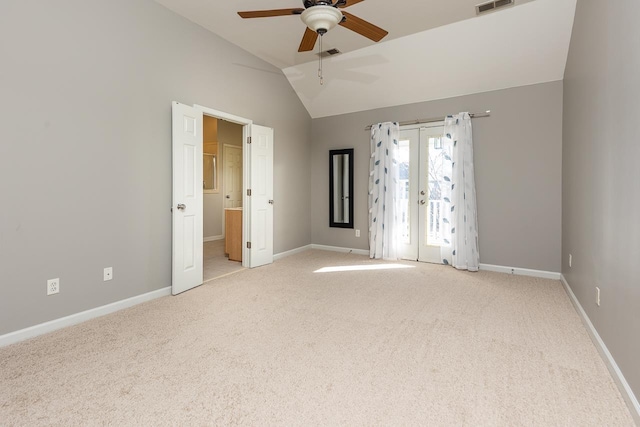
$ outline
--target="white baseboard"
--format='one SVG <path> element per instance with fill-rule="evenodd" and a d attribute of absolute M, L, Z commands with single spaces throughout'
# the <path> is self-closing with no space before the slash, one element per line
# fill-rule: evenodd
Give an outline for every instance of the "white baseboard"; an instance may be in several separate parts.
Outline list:
<path fill-rule="evenodd" d="M 342 247 L 311 244 L 311 249 L 315 249 L 322 250 L 340 252 L 347 253 L 351 253 L 361 255 L 365 255 L 370 256 L 370 251 L 368 250 L 348 248 Z"/>
<path fill-rule="evenodd" d="M 637 399 L 632 390 L 611 354 L 592 323 L 563 275 L 561 273 L 561 281 L 573 305 L 584 324 L 594 344 L 598 350 L 613 378 L 623 398 L 627 404 L 636 424 L 640 426 L 640 404 Z"/>
<path fill-rule="evenodd" d="M 305 251 L 311 248 L 312 245 L 307 245 L 300 247 L 290 250 L 283 252 L 278 253 L 273 256 L 274 261 Z"/>
<path fill-rule="evenodd" d="M 479 263 L 479 268 L 480 270 L 497 272 L 510 274 L 527 276 L 543 278 L 556 280 L 560 280 L 561 273 L 557 272 L 554 272 L 513 267 L 495 265 Z"/>
<path fill-rule="evenodd" d="M 92 309 L 84 311 L 67 316 L 23 329 L 0 336 L 0 347 L 6 346 L 15 343 L 82 322 L 108 314 L 151 300 L 161 297 L 171 295 L 171 286 L 153 291 Z"/>
<path fill-rule="evenodd" d="M 203 242 L 208 242 L 212 241 L 223 240 L 224 239 L 224 235 L 216 235 L 218 236 L 213 236 L 205 237 L 203 238 Z"/>

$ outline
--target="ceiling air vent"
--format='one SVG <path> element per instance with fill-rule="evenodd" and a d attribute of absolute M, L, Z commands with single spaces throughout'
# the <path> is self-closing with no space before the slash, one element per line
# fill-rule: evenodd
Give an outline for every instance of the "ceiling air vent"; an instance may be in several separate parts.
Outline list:
<path fill-rule="evenodd" d="M 337 48 L 333 48 L 328 50 L 327 50 L 320 53 L 318 54 L 317 52 L 316 54 L 323 58 L 326 57 L 333 56 L 341 53 Z"/>
<path fill-rule="evenodd" d="M 492 11 L 502 7 L 509 6 L 514 4 L 514 0 L 494 0 L 496 1 L 491 1 L 477 5 L 476 6 L 476 14 L 478 15 Z"/>

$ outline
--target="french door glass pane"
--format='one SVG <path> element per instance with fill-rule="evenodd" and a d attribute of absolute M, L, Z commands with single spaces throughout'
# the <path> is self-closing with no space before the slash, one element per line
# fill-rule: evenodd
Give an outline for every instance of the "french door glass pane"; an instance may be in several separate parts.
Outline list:
<path fill-rule="evenodd" d="M 443 161 L 446 154 L 443 146 L 441 137 L 429 137 L 428 162 L 426 169 L 426 186 L 428 189 L 428 198 L 427 213 L 425 217 L 424 231 L 427 244 L 431 246 L 440 246 L 444 244 L 442 232 L 442 210 L 444 206 L 442 199 L 442 188 L 445 184 L 443 173 Z"/>
<path fill-rule="evenodd" d="M 410 227 L 410 206 L 409 202 L 410 186 L 409 180 L 410 162 L 410 140 L 399 140 L 399 174 L 400 186 L 399 184 L 398 211 L 400 221 L 401 241 L 406 244 L 411 244 Z"/>

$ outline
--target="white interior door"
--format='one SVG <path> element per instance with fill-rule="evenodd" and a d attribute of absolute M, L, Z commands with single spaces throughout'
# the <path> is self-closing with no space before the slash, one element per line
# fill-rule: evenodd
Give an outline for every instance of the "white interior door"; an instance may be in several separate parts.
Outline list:
<path fill-rule="evenodd" d="M 233 208 L 242 207 L 242 198 L 243 180 L 242 169 L 243 163 L 242 148 L 235 146 L 225 144 L 223 148 L 223 157 L 224 180 L 223 182 L 225 195 L 224 204 L 224 208 Z"/>
<path fill-rule="evenodd" d="M 442 181 L 441 170 L 443 155 L 440 142 L 443 130 L 442 126 L 416 127 L 403 128 L 400 132 L 400 214 L 401 226 L 400 253 L 402 258 L 434 263 L 442 263 L 440 254 L 442 219 L 441 210 L 443 206 L 440 190 L 441 185 L 445 185 Z"/>
<path fill-rule="evenodd" d="M 173 180 L 172 201 L 172 294 L 177 294 L 202 284 L 203 278 L 203 249 L 202 245 L 203 227 L 203 150 L 202 141 L 203 119 L 202 112 L 192 107 L 175 102 L 172 102 L 172 174 Z"/>
<path fill-rule="evenodd" d="M 273 155 L 274 145 L 273 129 L 253 124 L 250 126 L 251 144 L 247 146 L 249 151 L 250 165 L 249 189 L 251 190 L 250 203 L 250 222 L 249 231 L 250 235 L 249 264 L 251 268 L 273 263 Z"/>

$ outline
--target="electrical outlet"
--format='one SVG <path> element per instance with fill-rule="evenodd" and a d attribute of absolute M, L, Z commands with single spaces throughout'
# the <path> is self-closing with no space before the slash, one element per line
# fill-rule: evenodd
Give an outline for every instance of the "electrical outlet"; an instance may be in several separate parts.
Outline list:
<path fill-rule="evenodd" d="M 569 254 L 569 267 L 572 267 L 572 254 Z"/>
<path fill-rule="evenodd" d="M 355 235 L 356 237 L 360 237 L 360 230 L 358 229 L 355 230 Z"/>
<path fill-rule="evenodd" d="M 596 302 L 597 306 L 600 306 L 600 288 L 598 287 L 596 287 Z"/>
<path fill-rule="evenodd" d="M 54 278 L 56 279 L 51 279 L 47 280 L 47 295 L 51 295 L 59 293 L 60 289 L 60 279 L 58 278 Z"/>
<path fill-rule="evenodd" d="M 113 279 L 113 268 L 111 267 L 106 267 L 108 268 L 104 268 L 103 275 L 103 281 L 109 281 Z"/>

